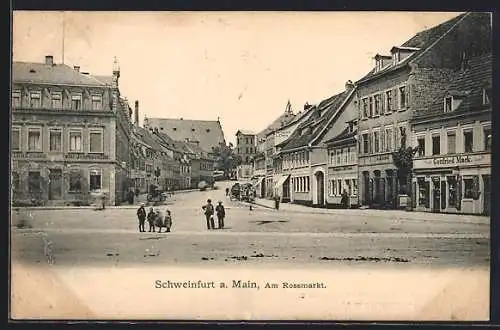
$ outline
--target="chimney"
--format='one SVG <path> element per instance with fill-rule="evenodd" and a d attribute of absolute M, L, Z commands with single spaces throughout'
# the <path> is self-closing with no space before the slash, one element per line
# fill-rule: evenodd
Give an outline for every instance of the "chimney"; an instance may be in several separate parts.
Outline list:
<path fill-rule="evenodd" d="M 135 125 L 138 126 L 139 124 L 139 102 L 137 99 L 135 102 Z"/>
<path fill-rule="evenodd" d="M 53 61 L 53 57 L 52 55 L 48 55 L 46 56 L 45 57 L 45 64 L 49 66 L 53 66 L 54 65 Z"/>
<path fill-rule="evenodd" d="M 79 72 L 80 70 L 80 66 L 75 65 L 74 68 L 75 71 Z"/>
<path fill-rule="evenodd" d="M 307 101 L 304 105 L 304 110 L 306 110 L 310 108 L 311 106 Z"/>
<path fill-rule="evenodd" d="M 350 80 L 348 80 L 345 85 L 345 89 L 348 93 L 349 92 L 354 88 L 354 85 L 352 81 Z"/>

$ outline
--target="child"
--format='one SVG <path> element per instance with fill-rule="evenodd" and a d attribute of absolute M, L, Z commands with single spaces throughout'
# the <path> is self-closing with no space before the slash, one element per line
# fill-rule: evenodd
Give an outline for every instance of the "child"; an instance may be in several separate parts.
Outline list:
<path fill-rule="evenodd" d="M 166 228 L 166 232 L 170 232 L 171 230 L 172 223 L 172 219 L 170 209 L 169 211 L 167 208 L 165 217 L 164 222 L 164 224 Z"/>

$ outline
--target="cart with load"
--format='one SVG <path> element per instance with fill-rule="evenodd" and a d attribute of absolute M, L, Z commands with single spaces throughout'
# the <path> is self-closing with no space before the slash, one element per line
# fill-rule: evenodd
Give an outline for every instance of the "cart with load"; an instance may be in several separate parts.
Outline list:
<path fill-rule="evenodd" d="M 157 185 L 152 184 L 150 187 L 149 192 L 147 196 L 147 201 L 150 202 L 162 202 L 166 200 L 166 194 L 162 191 L 161 191 Z"/>

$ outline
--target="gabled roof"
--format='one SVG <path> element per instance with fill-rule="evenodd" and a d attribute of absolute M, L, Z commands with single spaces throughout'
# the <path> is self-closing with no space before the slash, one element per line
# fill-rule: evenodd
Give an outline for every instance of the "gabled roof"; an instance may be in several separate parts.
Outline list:
<path fill-rule="evenodd" d="M 240 133 L 243 135 L 257 135 L 253 132 L 248 130 L 238 130 L 235 135 L 238 135 Z"/>
<path fill-rule="evenodd" d="M 269 125 L 263 130 L 257 134 L 257 135 L 259 139 L 263 138 L 277 129 L 283 127 L 289 123 L 291 123 L 296 117 L 296 115 L 286 112 L 284 113 L 283 113 L 277 118 Z"/>
<path fill-rule="evenodd" d="M 90 86 L 103 87 L 107 85 L 92 76 L 81 73 L 66 65 L 62 64 L 58 64 L 48 65 L 44 63 L 24 62 L 13 62 L 12 71 L 12 78 L 14 83 L 52 84 L 57 85 L 69 85 Z"/>
<path fill-rule="evenodd" d="M 451 30 L 470 13 L 465 13 L 436 26 L 418 33 L 399 47 L 393 47 L 393 49 L 400 48 L 414 51 L 414 53 L 395 65 L 390 65 L 379 71 L 374 68 L 366 75 L 355 83 L 359 84 L 373 78 L 404 67 L 410 63 L 417 61 L 419 57 L 434 45 L 437 41 Z"/>
<path fill-rule="evenodd" d="M 355 140 L 354 137 L 355 137 L 357 133 L 357 129 L 355 129 L 351 132 L 349 131 L 349 127 L 346 127 L 341 133 L 334 137 L 325 141 L 324 143 L 330 145 L 334 145 L 338 143 L 338 142 L 345 141 Z"/>
<path fill-rule="evenodd" d="M 141 127 L 137 127 L 136 131 L 136 135 L 140 138 L 139 139 L 148 145 L 154 150 L 158 151 L 162 151 L 163 150 L 161 145 L 157 142 L 152 133 L 146 129 Z"/>
<path fill-rule="evenodd" d="M 295 132 L 286 140 L 278 145 L 281 147 L 281 151 L 287 151 L 298 148 L 307 146 L 313 144 L 325 131 L 330 122 L 343 107 L 347 101 L 353 94 L 355 90 L 350 91 L 345 91 L 335 95 L 321 102 L 313 111 L 315 111 L 305 122 L 301 124 Z"/>
<path fill-rule="evenodd" d="M 219 121 L 195 120 L 163 118 L 145 118 L 145 126 L 153 128 L 157 127 L 159 131 L 167 134 L 172 140 L 179 141 L 186 141 L 186 139 L 199 142 L 199 146 L 205 151 L 210 152 L 212 149 L 220 144 L 225 144 L 225 140 L 223 131 Z"/>
<path fill-rule="evenodd" d="M 491 104 L 492 73 L 493 67 L 492 61 L 493 57 L 492 53 L 487 53 L 470 59 L 466 69 L 457 74 L 456 76 L 445 89 L 442 96 L 437 96 L 428 108 L 415 113 L 414 119 L 418 119 L 423 117 L 436 116 L 442 117 L 453 116 L 459 113 L 469 112 L 491 108 L 492 105 L 483 105 L 483 90 L 489 91 L 490 104 Z M 449 95 L 450 92 L 459 94 L 462 101 L 456 110 L 450 112 L 444 113 L 444 96 Z"/>

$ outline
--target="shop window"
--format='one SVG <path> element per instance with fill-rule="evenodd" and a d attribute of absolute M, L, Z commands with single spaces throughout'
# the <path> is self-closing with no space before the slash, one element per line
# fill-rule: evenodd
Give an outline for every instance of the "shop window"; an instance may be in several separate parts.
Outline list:
<path fill-rule="evenodd" d="M 464 134 L 464 152 L 468 153 L 473 151 L 473 134 L 472 130 L 467 130 L 469 131 L 464 131 L 463 136 Z"/>
<path fill-rule="evenodd" d="M 89 180 L 90 181 L 89 184 L 90 190 L 97 190 L 101 189 L 101 178 L 102 180 L 101 172 L 98 170 L 92 170 L 90 171 Z"/>
<path fill-rule="evenodd" d="M 418 156 L 425 156 L 425 137 L 420 137 L 417 139 L 418 145 Z"/>
<path fill-rule="evenodd" d="M 432 136 L 432 155 L 439 155 L 440 153 L 440 136 L 438 135 L 434 135 L 436 136 Z"/>
<path fill-rule="evenodd" d="M 491 151 L 492 143 L 492 132 L 491 127 L 485 127 L 483 128 L 484 136 L 484 150 L 487 151 Z"/>
<path fill-rule="evenodd" d="M 69 174 L 69 191 L 72 192 L 81 192 L 82 190 L 82 175 L 80 171 L 71 171 Z"/>
<path fill-rule="evenodd" d="M 430 189 L 430 185 L 429 182 L 422 178 L 418 178 L 418 187 L 419 193 L 418 191 L 419 204 L 420 206 L 424 206 L 425 208 L 429 208 L 429 203 L 430 197 L 429 193 Z"/>
<path fill-rule="evenodd" d="M 464 187 L 464 198 L 473 198 L 474 196 L 474 182 L 473 178 L 465 178 L 463 179 Z"/>
<path fill-rule="evenodd" d="M 447 178 L 448 184 L 448 207 L 456 207 L 457 195 L 457 182 L 455 177 L 449 177 Z"/>
<path fill-rule="evenodd" d="M 30 193 L 34 193 L 42 191 L 41 190 L 41 175 L 39 171 L 33 171 L 28 173 L 28 188 Z"/>
<path fill-rule="evenodd" d="M 356 196 L 358 192 L 358 186 L 357 179 L 352 179 L 352 195 Z"/>
<path fill-rule="evenodd" d="M 456 136 L 455 132 L 448 132 L 447 135 L 447 145 L 448 151 L 447 149 L 448 154 L 455 154 L 456 152 Z"/>

